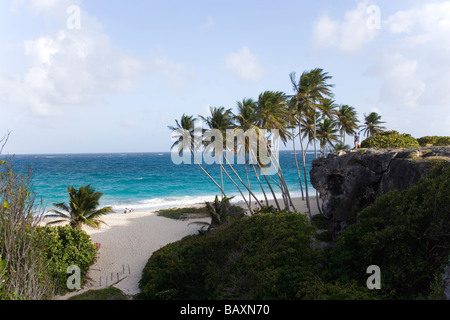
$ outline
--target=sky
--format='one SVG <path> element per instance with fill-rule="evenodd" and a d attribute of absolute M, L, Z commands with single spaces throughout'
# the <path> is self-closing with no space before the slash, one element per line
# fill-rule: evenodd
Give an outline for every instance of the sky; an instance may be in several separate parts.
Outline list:
<path fill-rule="evenodd" d="M 288 76 L 292 72 L 300 73 L 316 68 L 322 68 L 332 76 L 336 104 L 352 105 L 357 111 L 361 122 L 369 112 L 378 112 L 386 123 L 386 128 L 419 137 L 430 135 L 450 135 L 450 1 L 319 0 L 315 1 L 287 0 L 0 0 L 0 136 L 12 131 L 3 154 L 106 153 L 119 152 L 167 152 L 172 144 L 171 133 L 167 127 L 184 114 L 207 115 L 211 106 L 235 109 L 237 101 L 247 98 L 257 98 L 260 93 L 268 90 L 294 93 Z"/>

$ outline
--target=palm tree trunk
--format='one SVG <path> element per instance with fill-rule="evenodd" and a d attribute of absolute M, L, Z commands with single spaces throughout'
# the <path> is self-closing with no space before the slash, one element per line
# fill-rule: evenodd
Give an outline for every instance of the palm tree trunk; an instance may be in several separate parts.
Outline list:
<path fill-rule="evenodd" d="M 249 177 L 247 169 L 247 162 L 245 158 L 244 170 L 245 169 L 246 176 L 248 188 L 250 191 L 251 187 L 250 189 L 250 184 Z M 251 207 L 251 193 L 249 190 L 249 203 Z"/>
<path fill-rule="evenodd" d="M 263 195 L 265 199 L 266 205 L 268 205 L 268 199 L 262 184 L 259 178 L 259 176 L 256 169 L 254 164 L 251 165 L 255 173 L 255 175 L 258 181 L 262 191 Z"/>
<path fill-rule="evenodd" d="M 234 181 L 223 166 L 224 165 L 220 164 L 221 167 L 225 173 L 231 181 L 236 187 L 241 195 L 249 210 L 249 213 L 251 213 L 251 208 L 243 193 L 236 182 Z"/>
<path fill-rule="evenodd" d="M 222 191 L 224 188 L 223 173 L 222 167 L 220 167 L 220 171 L 221 183 Z M 222 192 L 222 201 L 225 195 L 223 191 Z"/>
<path fill-rule="evenodd" d="M 289 212 L 289 206 L 293 206 L 292 207 L 295 211 L 295 207 L 292 200 L 286 183 L 284 177 L 281 167 L 278 160 L 272 155 L 273 159 L 272 161 L 275 161 L 278 168 L 278 172 L 277 172 L 279 177 L 281 186 L 283 186 L 283 187 L 285 191 L 282 191 L 284 196 L 286 198 L 287 206 L 286 208 Z"/>
<path fill-rule="evenodd" d="M 253 196 L 258 205 L 261 206 L 261 204 L 257 198 L 253 193 L 249 187 L 243 182 L 239 175 L 234 169 L 230 163 L 225 155 L 224 156 L 225 160 L 228 165 L 229 165 L 231 169 L 242 184 L 249 192 L 251 196 Z"/>
<path fill-rule="evenodd" d="M 267 177 L 263 174 L 263 176 L 266 182 L 267 183 L 272 194 L 276 205 L 278 210 L 282 210 L 281 209 L 276 196 L 268 180 L 267 181 Z"/>
<path fill-rule="evenodd" d="M 194 152 L 191 150 L 190 150 L 192 155 L 194 159 L 197 164 L 201 169 L 214 183 L 217 187 L 221 190 L 222 194 L 225 194 L 223 189 L 215 180 L 202 166 L 198 161 L 195 156 Z"/>
<path fill-rule="evenodd" d="M 276 196 L 272 188 L 272 187 L 267 178 L 266 175 L 263 174 L 263 176 L 271 192 L 278 210 L 282 210 L 281 209 Z M 256 161 L 259 169 L 261 172 L 261 166 L 258 161 Z M 253 152 L 254 151 L 251 151 L 253 156 L 256 160 L 258 159 Z M 267 197 L 266 200 L 267 202 Z"/>
<path fill-rule="evenodd" d="M 299 182 L 300 187 L 302 196 L 302 200 L 306 200 L 304 198 L 304 194 L 303 187 L 301 181 L 301 176 L 299 168 L 297 156 L 296 152 L 295 139 L 295 135 L 294 128 L 292 128 L 292 133 L 293 137 L 292 142 L 293 140 L 293 146 L 295 162 L 298 176 Z"/>
<path fill-rule="evenodd" d="M 302 160 L 303 170 L 305 182 L 305 186 L 306 200 L 308 212 L 308 217 L 311 224 L 312 222 L 312 215 L 310 203 L 308 188 L 308 183 L 306 169 L 306 154 L 309 143 L 308 143 L 306 147 L 306 151 L 304 151 L 303 142 L 301 132 L 302 134 L 301 128 L 301 124 L 299 124 L 299 137 L 301 148 L 302 156 Z"/>

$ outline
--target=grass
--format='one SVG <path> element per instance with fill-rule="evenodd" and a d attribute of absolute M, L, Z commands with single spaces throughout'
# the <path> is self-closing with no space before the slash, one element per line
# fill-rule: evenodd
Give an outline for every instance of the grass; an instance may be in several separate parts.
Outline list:
<path fill-rule="evenodd" d="M 313 225 L 319 229 L 324 229 L 328 230 L 328 219 L 326 218 L 321 214 L 317 214 L 313 216 L 312 215 L 312 219 Z"/>
<path fill-rule="evenodd" d="M 114 287 L 108 287 L 108 288 L 97 290 L 90 290 L 83 293 L 72 297 L 68 299 L 70 300 L 129 300 L 131 299 L 120 290 Z"/>
<path fill-rule="evenodd" d="M 175 219 L 179 219 L 183 216 L 187 216 L 187 217 L 191 216 L 196 218 L 203 217 L 209 217 L 206 206 L 203 207 L 191 207 L 175 208 L 163 209 L 158 211 L 158 216 L 162 216 L 168 218 Z"/>

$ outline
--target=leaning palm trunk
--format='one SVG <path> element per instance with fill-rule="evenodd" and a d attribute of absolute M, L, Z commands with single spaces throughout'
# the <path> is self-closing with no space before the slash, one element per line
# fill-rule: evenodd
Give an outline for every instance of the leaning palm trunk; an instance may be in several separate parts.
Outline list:
<path fill-rule="evenodd" d="M 228 173 L 226 169 L 225 169 L 221 163 L 219 164 L 221 168 L 226 175 L 230 180 L 236 187 L 241 195 L 243 199 L 246 204 L 247 208 L 249 209 L 249 213 L 251 213 L 251 208 L 248 201 L 246 199 L 242 191 L 238 185 L 232 178 Z"/>
<path fill-rule="evenodd" d="M 278 168 L 277 173 L 279 177 L 281 186 L 282 186 L 283 194 L 286 199 L 286 202 L 287 204 L 286 208 L 289 212 L 289 206 L 291 206 L 294 210 L 295 211 L 296 210 L 290 195 L 290 193 L 285 180 L 284 177 L 281 167 L 278 160 L 272 155 L 271 155 L 273 158 L 273 160 Z"/>
<path fill-rule="evenodd" d="M 305 182 L 305 186 L 306 200 L 308 212 L 308 217 L 311 224 L 312 222 L 312 215 L 310 202 L 308 188 L 308 183 L 306 169 L 306 153 L 307 149 L 309 145 L 309 141 L 306 147 L 306 151 L 304 149 L 303 145 L 301 125 L 299 123 L 299 137 L 301 149 L 303 170 Z"/>
<path fill-rule="evenodd" d="M 246 175 L 247 183 L 249 190 L 250 190 L 251 188 L 250 189 L 250 184 L 249 177 L 247 169 L 247 161 L 245 161 L 244 167 Z M 249 203 L 251 207 L 251 193 L 250 191 L 249 192 Z"/>
<path fill-rule="evenodd" d="M 190 149 L 191 153 L 192 157 L 193 155 L 194 160 L 200 168 L 213 182 L 220 190 L 223 193 L 221 194 L 225 194 L 223 189 L 216 181 L 203 167 L 198 161 L 196 158 L 194 153 L 192 149 Z"/>
<path fill-rule="evenodd" d="M 228 160 L 226 156 L 224 155 L 225 160 L 227 164 L 228 164 L 231 169 L 243 186 L 247 189 L 249 193 L 255 200 L 259 206 L 262 206 L 258 199 L 257 198 L 253 193 L 249 187 L 243 182 L 239 175 L 234 169 L 231 164 Z"/>
<path fill-rule="evenodd" d="M 293 143 L 293 147 L 295 162 L 298 176 L 299 182 L 300 187 L 302 196 L 302 200 L 305 200 L 304 195 L 303 187 L 301 181 L 301 176 L 299 167 L 298 162 L 296 150 L 295 137 L 294 126 L 292 129 L 292 134 L 293 140 L 292 138 Z"/>
<path fill-rule="evenodd" d="M 263 195 L 264 196 L 266 205 L 268 205 L 268 199 L 262 184 L 261 182 L 258 174 L 254 164 L 251 165 L 255 173 L 255 175 L 262 191 Z"/>
<path fill-rule="evenodd" d="M 265 174 L 262 174 L 268 186 L 270 191 L 271 191 L 273 198 L 278 210 L 281 210 L 280 206 L 277 199 L 276 194 L 274 192 L 272 187 Z M 256 161 L 258 165 L 260 172 L 262 172 L 262 168 L 259 162 L 260 161 Z M 252 156 L 256 159 L 257 159 L 253 152 L 254 151 L 250 151 L 252 152 Z"/>

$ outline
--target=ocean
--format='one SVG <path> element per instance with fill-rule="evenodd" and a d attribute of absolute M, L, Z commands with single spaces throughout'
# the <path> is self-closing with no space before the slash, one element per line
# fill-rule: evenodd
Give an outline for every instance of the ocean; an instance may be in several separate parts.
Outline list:
<path fill-rule="evenodd" d="M 215 196 L 221 194 L 218 188 L 196 164 L 185 164 L 177 165 L 172 162 L 170 152 L 164 153 L 124 153 L 102 154 L 65 154 L 43 155 L 14 155 L 14 166 L 17 170 L 32 168 L 32 185 L 39 201 L 42 200 L 46 210 L 53 209 L 53 203 L 68 202 L 67 186 L 79 187 L 89 184 L 97 191 L 102 192 L 101 206 L 111 206 L 117 214 L 123 212 L 125 208 L 137 210 L 152 210 L 199 203 L 213 200 Z M 293 197 L 301 196 L 299 183 L 293 151 L 280 151 L 279 160 L 287 184 Z M 233 202 L 243 200 L 238 190 L 224 173 L 224 188 L 227 196 L 234 196 Z M 251 189 L 262 201 L 263 195 L 252 168 L 247 166 Z M 218 165 L 208 165 L 203 166 L 208 172 L 220 185 L 220 170 Z M 243 181 L 247 182 L 244 166 L 235 164 L 233 168 L 237 171 Z M 236 177 L 229 167 L 225 166 L 229 174 L 239 185 L 244 194 L 248 196 L 246 189 L 240 185 Z M 314 153 L 307 153 L 307 166 L 308 178 Z M 269 200 L 272 199 L 270 192 L 261 176 L 262 181 Z M 309 193 L 315 192 L 308 179 Z M 301 157 L 298 151 L 299 166 L 301 170 Z M 304 187 L 303 171 L 301 171 L 302 183 Z M 274 190 L 279 190 L 273 182 Z M 5 155 L 1 155 L 1 159 L 5 159 Z"/>

